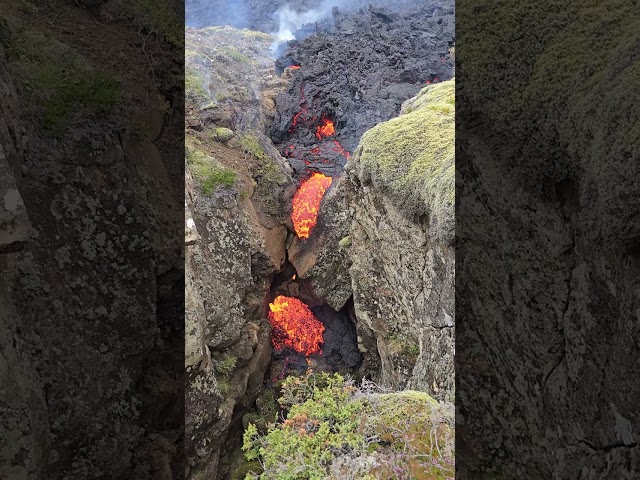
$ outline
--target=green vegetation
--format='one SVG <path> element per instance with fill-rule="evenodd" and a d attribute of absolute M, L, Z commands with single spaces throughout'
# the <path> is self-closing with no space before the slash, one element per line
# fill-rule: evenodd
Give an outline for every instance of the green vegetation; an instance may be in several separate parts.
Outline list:
<path fill-rule="evenodd" d="M 453 412 L 439 404 L 425 393 L 410 391 L 382 394 L 369 387 L 364 391 L 356 388 L 340 375 L 316 374 L 309 372 L 303 378 L 288 377 L 283 384 L 279 403 L 288 411 L 286 419 L 282 423 L 268 425 L 265 435 L 251 422 L 245 431 L 243 449 L 249 461 L 260 460 L 265 470 L 247 474 L 246 479 L 312 480 L 330 478 L 351 478 L 374 479 L 406 478 L 421 480 L 453 479 L 454 475 L 453 458 Z"/>
<path fill-rule="evenodd" d="M 271 158 L 253 135 L 247 134 L 243 134 L 239 139 L 239 144 L 244 152 L 251 155 L 260 160 L 260 162 L 258 174 L 269 183 L 275 183 L 279 185 L 286 183 L 286 177 L 282 171 L 281 167 Z"/>
<path fill-rule="evenodd" d="M 97 115 L 105 115 L 112 111 L 122 96 L 121 86 L 117 80 L 106 73 L 93 68 L 78 54 L 66 45 L 35 31 L 23 30 L 11 35 L 8 51 L 11 69 L 19 86 L 28 94 L 43 111 L 43 122 L 46 129 L 57 134 L 61 133 L 69 122 L 71 114 L 81 109 Z"/>
<path fill-rule="evenodd" d="M 236 366 L 237 362 L 237 357 L 227 354 L 219 361 L 215 363 L 215 369 L 223 375 L 227 376 L 232 373 Z"/>
<path fill-rule="evenodd" d="M 235 48 L 231 46 L 222 46 L 221 49 L 222 54 L 228 57 L 230 57 L 239 62 L 244 63 L 251 63 L 250 58 L 245 55 L 243 55 L 240 51 Z"/>
<path fill-rule="evenodd" d="M 135 20 L 137 24 L 148 32 L 153 32 L 158 34 L 164 38 L 167 42 L 179 47 L 184 45 L 184 32 L 180 25 L 182 21 L 182 12 L 176 8 L 175 4 L 170 0 L 122 0 L 118 2 L 118 11 Z"/>
<path fill-rule="evenodd" d="M 194 149 L 188 149 L 186 156 L 188 165 L 196 178 L 201 182 L 203 193 L 208 196 L 215 191 L 219 186 L 228 187 L 233 186 L 236 180 L 236 173 L 232 170 L 224 167 L 216 160 L 200 150 Z"/>
<path fill-rule="evenodd" d="M 454 183 L 455 161 L 454 142 L 455 84 L 453 80 L 425 87 L 415 99 L 406 102 L 403 115 L 377 125 L 364 134 L 351 162 L 352 166 L 364 182 L 370 182 L 391 194 L 397 202 L 399 207 L 409 215 L 429 214 L 440 238 L 452 242 L 454 234 L 454 205 L 455 187 Z"/>
<path fill-rule="evenodd" d="M 193 100 L 198 102 L 202 102 L 206 101 L 208 97 L 208 93 L 204 87 L 204 83 L 202 77 L 196 71 L 191 68 L 187 68 L 185 74 L 185 92 L 187 97 Z"/>
<path fill-rule="evenodd" d="M 640 80 L 640 64 L 636 54 L 640 35 L 640 11 L 634 2 L 618 0 L 606 4 L 592 0 L 573 4 L 560 0 L 545 0 L 516 4 L 503 0 L 496 1 L 484 0 L 473 5 L 461 4 L 460 17 L 469 19 L 459 40 L 465 47 L 457 56 L 465 74 L 466 105 L 460 107 L 482 111 L 488 125 L 494 125 L 500 136 L 491 140 L 516 170 L 521 181 L 532 189 L 550 191 L 556 183 L 581 172 L 588 163 L 599 183 L 604 182 L 602 166 L 617 161 L 619 171 L 627 171 L 628 158 L 636 158 L 640 151 L 640 124 L 637 120 L 640 100 L 636 86 Z M 609 185 L 601 184 L 595 187 L 599 192 L 611 192 L 622 184 L 617 174 Z M 486 29 L 497 24 L 501 26 L 495 35 L 487 36 Z"/>

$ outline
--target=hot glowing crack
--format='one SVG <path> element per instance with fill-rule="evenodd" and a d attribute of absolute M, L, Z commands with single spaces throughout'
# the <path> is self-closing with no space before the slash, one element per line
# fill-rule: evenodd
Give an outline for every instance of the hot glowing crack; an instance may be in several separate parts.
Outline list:
<path fill-rule="evenodd" d="M 274 349 L 279 353 L 286 348 L 290 348 L 306 356 L 322 353 L 320 346 L 323 342 L 324 325 L 315 317 L 306 304 L 294 297 L 288 297 L 280 295 L 275 298 L 273 303 L 269 304 L 270 311 L 268 317 L 273 328 L 271 338 Z"/>
<path fill-rule="evenodd" d="M 332 183 L 332 178 L 320 173 L 314 173 L 310 178 L 302 183 L 292 199 L 292 212 L 291 217 L 294 229 L 298 237 L 303 238 L 308 238 L 312 229 L 316 224 L 321 201 L 326 191 Z"/>

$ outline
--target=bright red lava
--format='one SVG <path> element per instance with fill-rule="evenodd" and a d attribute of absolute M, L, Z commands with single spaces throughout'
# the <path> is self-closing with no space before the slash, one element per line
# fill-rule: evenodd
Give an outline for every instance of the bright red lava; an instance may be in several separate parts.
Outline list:
<path fill-rule="evenodd" d="M 306 304 L 296 298 L 279 295 L 275 298 L 273 303 L 269 304 L 270 311 L 268 317 L 273 329 L 271 335 L 272 344 L 277 352 L 281 352 L 285 348 L 290 348 L 306 356 L 322 352 L 320 346 L 323 340 L 324 325 L 315 317 Z"/>
<path fill-rule="evenodd" d="M 321 201 L 326 191 L 332 183 L 332 178 L 320 173 L 314 173 L 310 178 L 302 183 L 293 197 L 292 204 L 293 207 L 291 217 L 295 232 L 299 238 L 308 238 L 312 229 L 316 224 Z"/>

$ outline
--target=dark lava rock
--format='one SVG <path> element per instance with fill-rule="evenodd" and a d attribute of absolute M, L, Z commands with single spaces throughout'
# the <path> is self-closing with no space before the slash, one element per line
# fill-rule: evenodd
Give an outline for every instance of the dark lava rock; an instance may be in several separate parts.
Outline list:
<path fill-rule="evenodd" d="M 417 94 L 425 84 L 450 79 L 454 73 L 454 59 L 449 50 L 455 43 L 454 7 L 423 5 L 394 12 L 376 8 L 364 11 L 334 15 L 335 25 L 303 40 L 290 42 L 288 50 L 276 63 L 282 67 L 294 64 L 300 66 L 288 88 L 277 97 L 277 111 L 271 130 L 271 138 L 291 164 L 298 175 L 304 177 L 311 171 L 319 171 L 332 176 L 340 173 L 349 155 L 355 149 L 362 134 L 370 128 L 397 115 L 403 101 Z M 328 120 L 333 122 L 336 133 L 325 138 L 317 137 L 317 129 Z"/>

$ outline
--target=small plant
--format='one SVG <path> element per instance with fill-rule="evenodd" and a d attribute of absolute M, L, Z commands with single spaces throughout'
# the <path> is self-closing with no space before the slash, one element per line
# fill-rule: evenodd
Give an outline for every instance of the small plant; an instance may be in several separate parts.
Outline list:
<path fill-rule="evenodd" d="M 453 449 L 453 406 L 440 404 L 423 392 L 410 391 L 383 393 L 371 382 L 363 383 L 361 390 L 339 375 L 315 374 L 310 369 L 304 377 L 287 377 L 282 386 L 282 395 L 279 402 L 288 412 L 283 422 L 267 425 L 267 431 L 249 422 L 245 430 L 243 449 L 248 461 L 259 460 L 265 470 L 261 473 L 256 472 L 247 478 L 295 480 L 302 479 L 310 480 L 330 478 L 373 479 L 453 480 L 454 476 Z"/>
<path fill-rule="evenodd" d="M 231 374 L 235 368 L 237 363 L 237 359 L 235 356 L 227 354 L 220 361 L 215 364 L 215 369 L 223 375 L 227 376 Z"/>

